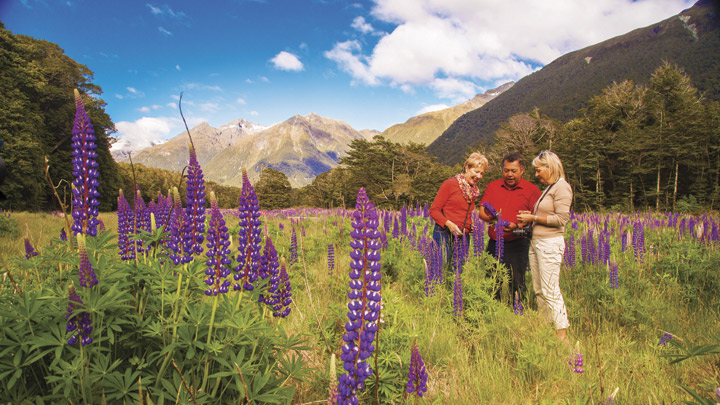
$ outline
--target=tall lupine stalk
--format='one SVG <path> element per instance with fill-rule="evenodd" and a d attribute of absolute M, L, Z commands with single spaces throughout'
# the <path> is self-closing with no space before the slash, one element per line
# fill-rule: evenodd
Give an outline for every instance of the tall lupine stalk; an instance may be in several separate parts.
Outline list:
<path fill-rule="evenodd" d="M 25 237 L 24 240 L 25 253 L 25 257 L 26 259 L 30 259 L 30 258 L 38 255 L 38 253 L 34 248 L 31 243 L 28 237 Z"/>
<path fill-rule="evenodd" d="M 584 372 L 583 367 L 584 363 L 582 354 L 580 350 L 579 341 L 576 344 L 575 352 L 571 356 L 570 360 L 568 362 L 569 365 L 573 367 L 573 372 L 580 374 Z"/>
<path fill-rule="evenodd" d="M 228 256 L 230 252 L 229 246 L 230 244 L 228 230 L 224 219 L 219 209 L 214 192 L 210 192 L 210 196 L 211 214 L 208 226 L 207 245 L 207 249 L 206 255 L 208 259 L 206 262 L 207 267 L 205 274 L 209 277 L 204 281 L 209 287 L 205 292 L 206 295 L 216 295 L 227 292 L 230 283 L 227 279 L 231 272 L 229 267 L 231 260 Z"/>
<path fill-rule="evenodd" d="M 619 288 L 619 284 L 618 265 L 617 263 L 609 263 L 608 265 L 609 281 L 611 288 L 615 289 Z"/>
<path fill-rule="evenodd" d="M 172 194 L 172 204 L 173 206 L 167 226 L 170 236 L 165 242 L 165 246 L 167 250 L 168 257 L 173 261 L 173 264 L 177 265 L 183 262 L 182 247 L 183 249 L 183 237 L 182 233 L 185 220 L 185 214 L 182 205 L 180 196 L 177 187 L 173 187 Z"/>
<path fill-rule="evenodd" d="M 130 260 L 135 259 L 135 245 L 134 236 L 135 232 L 134 215 L 127 200 L 126 199 L 123 194 L 122 189 L 119 190 L 117 207 L 118 227 L 118 247 L 121 260 Z"/>
<path fill-rule="evenodd" d="M 632 243 L 633 245 L 635 258 L 638 263 L 643 263 L 644 254 L 645 250 L 645 246 L 644 227 L 640 221 L 636 221 L 634 224 L 633 238 Z"/>
<path fill-rule="evenodd" d="M 100 195 L 97 189 L 99 185 L 98 178 L 99 177 L 95 139 L 93 127 L 85 111 L 79 92 L 76 88 L 74 91 L 76 108 L 76 113 L 72 131 L 72 163 L 73 167 L 72 174 L 74 178 L 72 185 L 72 214 L 74 221 L 71 228 L 74 234 L 87 234 L 93 236 L 97 234 L 99 203 L 98 199 Z"/>
<path fill-rule="evenodd" d="M 569 233 L 569 234 L 565 240 L 564 262 L 568 268 L 573 268 L 575 265 L 576 257 L 576 253 L 575 238 L 573 233 Z"/>
<path fill-rule="evenodd" d="M 291 236 L 290 249 L 290 256 L 289 265 L 291 266 L 296 263 L 298 262 L 298 252 L 297 237 L 294 225 L 292 228 Z"/>
<path fill-rule="evenodd" d="M 194 147 L 190 144 L 189 149 L 189 161 L 187 178 L 186 183 L 186 196 L 185 221 L 183 224 L 183 250 L 184 252 L 183 263 L 188 263 L 192 261 L 196 255 L 200 255 L 203 251 L 202 243 L 204 239 L 205 223 L 205 212 L 206 208 L 204 176 L 198 161 Z"/>
<path fill-rule="evenodd" d="M 279 261 L 277 252 L 272 242 L 271 236 L 267 235 L 264 249 L 260 261 L 259 272 L 258 270 L 259 286 L 262 288 L 264 284 L 267 285 L 267 297 L 262 292 L 259 297 L 259 302 L 264 302 L 271 307 L 275 304 L 275 300 L 279 282 Z"/>
<path fill-rule="evenodd" d="M 328 244 L 328 274 L 331 275 L 333 274 L 333 271 L 335 267 L 335 258 L 334 245 L 332 244 Z"/>
<path fill-rule="evenodd" d="M 76 332 L 68 339 L 67 343 L 71 345 L 76 344 L 79 334 L 81 346 L 84 346 L 92 342 L 93 340 L 90 336 L 92 329 L 89 313 L 84 310 L 83 303 L 73 286 L 69 284 L 68 289 L 69 295 L 66 318 L 67 322 L 66 329 L 67 332 Z"/>
<path fill-rule="evenodd" d="M 409 395 L 415 393 L 414 403 L 417 404 L 418 397 L 422 397 L 427 390 L 427 381 L 428 375 L 416 342 L 413 342 L 411 349 L 411 355 L 410 359 L 408 381 L 406 385 L 406 391 Z"/>
<path fill-rule="evenodd" d="M 273 316 L 285 318 L 291 312 L 292 296 L 292 291 L 284 259 L 281 260 L 278 282 L 275 289 L 271 291 L 273 302 L 272 306 L 273 310 Z"/>
<path fill-rule="evenodd" d="M 261 226 L 259 206 L 258 200 L 255 192 L 248 178 L 245 168 L 242 169 L 243 181 L 243 185 L 239 202 L 239 209 L 238 213 L 239 219 L 238 249 L 239 253 L 236 257 L 238 264 L 234 269 L 235 273 L 234 278 L 236 282 L 234 286 L 234 290 L 253 290 L 258 276 L 258 271 L 260 264 L 261 236 Z"/>
<path fill-rule="evenodd" d="M 485 242 L 484 239 L 485 223 L 480 219 L 479 215 L 474 211 L 472 215 L 473 223 L 473 233 L 474 255 L 475 257 L 481 256 L 484 250 L 484 246 Z"/>
<path fill-rule="evenodd" d="M 378 239 L 380 234 L 377 230 L 379 224 L 378 215 L 373 204 L 369 201 L 364 188 L 360 188 L 357 198 L 356 210 L 353 214 L 351 242 L 350 286 L 348 309 L 348 321 L 345 326 L 346 333 L 344 334 L 341 358 L 344 362 L 345 373 L 339 377 L 339 404 L 358 404 L 357 393 L 364 388 L 364 382 L 373 372 L 366 360 L 371 356 L 374 346 L 375 336 L 378 329 L 378 319 L 381 306 L 380 243 Z"/>
<path fill-rule="evenodd" d="M 455 239 L 453 245 L 453 263 L 455 276 L 454 283 L 454 293 L 453 300 L 454 316 L 462 316 L 463 310 L 463 290 L 461 274 L 462 274 L 461 244 L 459 236 L 454 235 Z"/>
<path fill-rule="evenodd" d="M 134 214 L 135 226 L 136 240 L 136 252 L 139 254 L 149 251 L 150 247 L 145 245 L 145 239 L 139 236 L 141 231 L 151 232 L 150 211 L 143 200 L 140 189 L 136 186 L 134 201 Z"/>
<path fill-rule="evenodd" d="M 86 248 L 85 235 L 78 233 L 77 237 L 79 256 L 79 284 L 83 287 L 92 287 L 98 284 L 95 272 L 90 263 Z"/>

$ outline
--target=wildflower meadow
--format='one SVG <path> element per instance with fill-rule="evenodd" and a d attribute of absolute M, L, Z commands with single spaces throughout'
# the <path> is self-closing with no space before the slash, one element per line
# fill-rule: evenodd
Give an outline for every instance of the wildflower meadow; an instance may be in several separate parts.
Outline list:
<path fill-rule="evenodd" d="M 215 192 L 207 189 L 190 139 L 185 201 L 175 189 L 148 201 L 136 190 L 118 190 L 118 212 L 98 212 L 97 195 L 103 169 L 96 164 L 93 129 L 76 94 L 76 120 L 73 130 L 73 199 L 66 213 L 0 213 L 0 265 L 0 399 L 1 403 L 143 404 L 208 403 L 352 404 L 605 403 L 714 403 L 720 400 L 720 217 L 716 214 L 695 215 L 649 211 L 629 213 L 573 213 L 565 234 L 566 246 L 560 282 L 570 319 L 570 346 L 556 339 L 554 328 L 537 314 L 532 285 L 524 301 L 510 293 L 502 250 L 497 260 L 484 252 L 487 226 L 475 214 L 473 237 L 455 240 L 453 252 L 441 252 L 431 239 L 433 223 L 426 202 L 393 211 L 378 209 L 361 187 L 352 206 L 334 209 L 302 208 L 263 212 L 246 173 L 237 209 L 219 209 Z"/>

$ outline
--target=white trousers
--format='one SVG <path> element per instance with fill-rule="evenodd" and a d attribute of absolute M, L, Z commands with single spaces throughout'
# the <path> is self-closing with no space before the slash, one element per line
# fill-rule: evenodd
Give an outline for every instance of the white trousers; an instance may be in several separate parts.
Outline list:
<path fill-rule="evenodd" d="M 567 312 L 559 284 L 559 278 L 565 245 L 563 235 L 545 239 L 532 239 L 529 251 L 529 259 L 539 314 L 548 320 L 554 322 L 556 329 L 564 329 L 569 327 Z"/>

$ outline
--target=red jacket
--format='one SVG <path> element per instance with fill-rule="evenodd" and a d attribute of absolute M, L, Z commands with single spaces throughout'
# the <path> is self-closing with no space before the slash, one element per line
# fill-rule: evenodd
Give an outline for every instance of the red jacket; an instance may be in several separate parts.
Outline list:
<path fill-rule="evenodd" d="M 469 205 L 465 199 L 456 178 L 452 177 L 444 181 L 441 186 L 429 210 L 431 216 L 438 225 L 444 226 L 447 220 L 451 221 L 459 227 L 463 227 L 464 222 L 466 232 L 472 232 L 472 225 L 471 212 L 468 212 Z M 474 199 L 471 204 L 470 210 L 474 209 L 475 203 Z"/>

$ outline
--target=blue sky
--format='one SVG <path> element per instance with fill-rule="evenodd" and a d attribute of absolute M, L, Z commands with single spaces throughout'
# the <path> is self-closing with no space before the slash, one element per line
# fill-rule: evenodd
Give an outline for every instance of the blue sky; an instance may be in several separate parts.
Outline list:
<path fill-rule="evenodd" d="M 183 110 L 190 126 L 205 121 L 216 128 L 239 117 L 267 126 L 313 112 L 328 118 L 343 120 L 356 129 L 384 129 L 420 113 L 457 104 L 511 80 L 517 80 L 566 53 L 668 18 L 691 6 L 694 1 L 680 0 L 366 0 L 362 1 L 310 0 L 114 1 L 110 0 L 0 0 L 0 19 L 11 32 L 57 43 L 70 57 L 88 66 L 95 74 L 93 81 L 103 89 L 102 97 L 122 139 L 130 140 L 135 147 L 174 136 L 183 130 L 176 104 L 179 93 L 184 91 Z"/>

